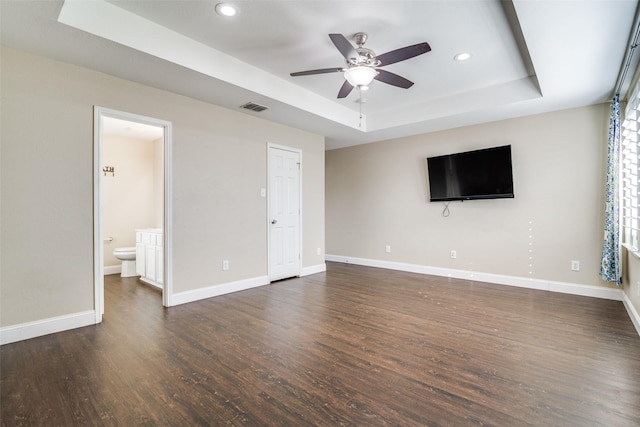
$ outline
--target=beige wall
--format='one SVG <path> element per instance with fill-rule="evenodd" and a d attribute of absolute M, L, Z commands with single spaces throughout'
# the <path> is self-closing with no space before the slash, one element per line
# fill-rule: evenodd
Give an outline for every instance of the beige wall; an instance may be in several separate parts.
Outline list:
<path fill-rule="evenodd" d="M 151 141 L 108 135 L 103 136 L 103 164 L 115 167 L 115 174 L 103 174 L 103 233 L 105 237 L 112 237 L 113 241 L 104 243 L 104 266 L 119 266 L 121 262 L 112 255 L 115 248 L 136 246 L 135 230 L 142 228 L 162 228 L 162 221 L 156 222 L 158 218 L 162 218 L 163 204 L 161 191 L 163 182 L 162 167 L 156 168 L 156 152 L 162 153 L 162 141 Z M 160 200 L 155 200 L 157 194 Z"/>
<path fill-rule="evenodd" d="M 610 286 L 599 278 L 604 201 L 603 197 L 608 117 L 608 105 L 597 105 L 400 139 L 330 151 L 326 155 L 327 254 L 337 255 L 562 282 L 601 286 Z M 443 217 L 444 203 L 429 203 L 425 158 L 432 156 L 508 144 L 512 145 L 515 199 L 452 202 L 449 206 L 451 216 Z M 580 260 L 580 272 L 570 271 L 571 260 Z M 457 259 L 449 258 L 452 249 L 457 251 Z M 387 243 L 392 249 L 391 253 L 384 253 Z"/>
<path fill-rule="evenodd" d="M 260 188 L 266 188 L 267 146 L 269 142 L 299 148 L 303 151 L 303 267 L 324 264 L 324 257 L 316 255 L 316 247 L 324 248 L 324 138 L 254 117 L 82 68 L 9 49 L 3 47 L 1 62 L 2 123 L 1 134 L 1 244 L 0 326 L 7 326 L 85 311 L 93 309 L 93 215 L 92 211 L 93 105 L 171 121 L 173 125 L 173 267 L 174 293 L 267 275 L 267 236 L 266 199 L 260 197 Z M 230 260 L 231 270 L 221 271 L 222 258 Z"/>

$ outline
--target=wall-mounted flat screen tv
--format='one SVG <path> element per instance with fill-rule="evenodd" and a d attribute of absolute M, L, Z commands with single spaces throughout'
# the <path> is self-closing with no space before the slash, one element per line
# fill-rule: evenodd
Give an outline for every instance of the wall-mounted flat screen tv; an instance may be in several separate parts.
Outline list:
<path fill-rule="evenodd" d="M 511 145 L 503 146 L 428 158 L 427 162 L 430 193 L 430 201 L 445 201 L 508 198 L 514 198 L 512 171 Z"/>

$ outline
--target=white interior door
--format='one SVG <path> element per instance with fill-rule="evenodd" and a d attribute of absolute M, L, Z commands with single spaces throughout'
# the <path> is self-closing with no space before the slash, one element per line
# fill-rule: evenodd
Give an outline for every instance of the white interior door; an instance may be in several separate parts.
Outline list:
<path fill-rule="evenodd" d="M 300 220 L 301 216 L 300 187 L 301 155 L 298 151 L 269 146 L 269 274 L 272 281 L 300 275 L 301 258 L 300 251 Z"/>

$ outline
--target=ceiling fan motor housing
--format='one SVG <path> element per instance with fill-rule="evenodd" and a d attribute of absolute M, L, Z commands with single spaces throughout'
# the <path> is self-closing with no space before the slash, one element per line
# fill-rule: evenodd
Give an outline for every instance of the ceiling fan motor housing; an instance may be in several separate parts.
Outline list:
<path fill-rule="evenodd" d="M 359 47 L 355 49 L 358 54 L 358 58 L 352 58 L 348 61 L 349 65 L 362 66 L 368 66 L 375 67 L 379 65 L 380 61 L 377 60 L 374 52 L 367 48 Z"/>
<path fill-rule="evenodd" d="M 368 38 L 367 33 L 359 32 L 355 33 L 353 37 L 354 41 L 358 47 L 354 49 L 358 54 L 358 58 L 349 58 L 347 62 L 349 66 L 366 66 L 375 67 L 380 65 L 380 61 L 376 60 L 376 54 L 370 49 L 362 47 L 366 42 Z"/>

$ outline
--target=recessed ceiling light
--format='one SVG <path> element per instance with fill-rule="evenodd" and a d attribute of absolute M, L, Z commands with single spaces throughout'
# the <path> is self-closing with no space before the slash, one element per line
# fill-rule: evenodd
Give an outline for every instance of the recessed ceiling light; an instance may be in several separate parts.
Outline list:
<path fill-rule="evenodd" d="M 220 15 L 229 17 L 233 16 L 237 14 L 237 10 L 233 5 L 226 3 L 218 3 L 215 7 L 216 12 Z"/>
<path fill-rule="evenodd" d="M 462 52 L 454 56 L 454 60 L 457 61 L 465 61 L 471 58 L 471 54 L 466 52 Z"/>

